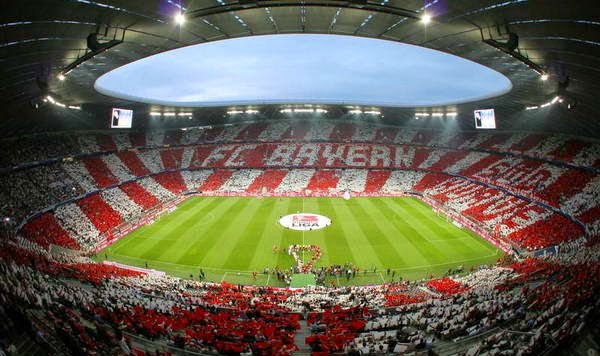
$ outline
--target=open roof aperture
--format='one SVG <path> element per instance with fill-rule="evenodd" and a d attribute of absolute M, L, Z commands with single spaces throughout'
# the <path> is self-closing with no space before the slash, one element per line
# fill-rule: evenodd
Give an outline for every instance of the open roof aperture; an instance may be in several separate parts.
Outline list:
<path fill-rule="evenodd" d="M 408 107 L 451 105 L 495 97 L 510 91 L 512 84 L 505 76 L 489 68 L 463 58 L 426 48 L 390 41 L 351 36 L 308 34 L 292 34 L 243 37 L 189 46 L 161 53 L 127 64 L 101 76 L 93 86 L 101 93 L 119 98 L 153 104 L 193 107 L 245 104 L 275 104 L 284 103 L 345 104 Z"/>

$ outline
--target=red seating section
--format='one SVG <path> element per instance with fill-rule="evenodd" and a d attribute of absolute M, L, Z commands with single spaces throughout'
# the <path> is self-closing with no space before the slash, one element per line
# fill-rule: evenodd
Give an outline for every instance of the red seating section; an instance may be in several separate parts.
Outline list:
<path fill-rule="evenodd" d="M 500 160 L 504 156 L 496 155 L 489 155 L 466 168 L 459 174 L 470 177 Z"/>
<path fill-rule="evenodd" d="M 565 199 L 574 195 L 581 191 L 584 187 L 594 179 L 595 174 L 581 170 L 569 169 L 564 174 L 560 175 L 556 181 L 548 186 L 541 192 L 535 195 L 537 198 L 555 207 L 560 207 L 560 203 L 565 200 Z"/>
<path fill-rule="evenodd" d="M 334 170 L 318 170 L 312 177 L 306 189 L 313 191 L 327 191 L 330 189 L 334 189 L 337 187 L 337 183 L 339 179 L 338 172 L 340 171 Z"/>
<path fill-rule="evenodd" d="M 100 315 L 118 325 L 124 325 L 152 338 L 165 337 L 173 333 L 177 333 L 183 336 L 186 346 L 193 350 L 196 340 L 202 340 L 202 344 L 213 346 L 221 354 L 238 354 L 250 348 L 261 354 L 268 355 L 282 355 L 287 354 L 296 349 L 294 342 L 295 330 L 299 328 L 298 314 L 274 314 L 267 312 L 257 312 L 254 318 L 249 319 L 243 317 L 243 312 L 226 310 L 210 311 L 201 307 L 188 308 L 184 309 L 174 307 L 168 315 L 152 310 L 145 309 L 136 306 L 129 309 L 120 309 L 116 311 L 109 311 L 103 308 L 96 308 L 95 313 Z"/>
<path fill-rule="evenodd" d="M 120 189 L 127 194 L 127 196 L 137 204 L 145 209 L 150 209 L 160 204 L 160 201 L 153 195 L 136 182 L 131 182 L 120 186 Z"/>
<path fill-rule="evenodd" d="M 231 176 L 234 172 L 231 170 L 217 170 L 210 176 L 206 180 L 203 184 L 199 189 L 201 191 L 212 191 L 216 190 L 222 186 Z"/>
<path fill-rule="evenodd" d="M 497 133 L 492 135 L 489 139 L 479 144 L 479 147 L 492 150 L 496 150 L 498 145 L 504 142 L 509 139 L 512 134 L 508 133 Z"/>
<path fill-rule="evenodd" d="M 392 172 L 388 170 L 370 170 L 367 175 L 365 187 L 365 193 L 372 193 L 379 192 L 383 186 L 384 186 Z"/>
<path fill-rule="evenodd" d="M 123 222 L 119 214 L 106 203 L 99 194 L 94 194 L 80 200 L 76 203 L 86 215 L 92 223 L 98 230 L 102 234 L 107 233 L 112 228 L 119 225 Z"/>
<path fill-rule="evenodd" d="M 539 248 L 556 245 L 562 242 L 572 240 L 581 236 L 583 232 L 580 226 L 568 219 L 558 214 L 553 214 L 548 218 L 534 223 L 508 235 L 507 237 L 521 246 L 535 248 Z"/>
<path fill-rule="evenodd" d="M 65 230 L 61 226 L 52 213 L 43 213 L 43 214 L 25 224 L 21 232 L 27 238 L 46 248 L 53 244 L 71 249 L 79 249 L 77 242 L 71 238 Z"/>
<path fill-rule="evenodd" d="M 167 172 L 165 173 L 161 173 L 153 176 L 154 180 L 164 187 L 170 191 L 175 194 L 179 194 L 187 190 L 185 183 L 182 176 L 181 176 L 180 172 Z"/>
<path fill-rule="evenodd" d="M 103 188 L 117 184 L 119 181 L 110 171 L 106 164 L 99 155 L 94 157 L 86 157 L 81 160 L 90 174 L 93 178 L 99 188 Z"/>
<path fill-rule="evenodd" d="M 440 157 L 440 159 L 429 167 L 427 169 L 434 171 L 443 172 L 457 162 L 466 157 L 469 153 L 469 151 L 463 150 L 458 150 L 456 151 L 450 151 Z"/>
<path fill-rule="evenodd" d="M 138 156 L 135 151 L 121 151 L 116 154 L 123 164 L 137 177 L 141 177 L 150 174 L 150 172 L 145 166 Z"/>
<path fill-rule="evenodd" d="M 368 314 L 368 309 L 358 307 L 345 310 L 337 306 L 329 310 L 324 311 L 321 315 L 311 314 L 308 321 L 311 324 L 317 321 L 324 326 L 325 332 L 314 334 L 306 338 L 306 344 L 310 345 L 313 350 L 317 351 L 321 351 L 325 354 L 330 354 L 338 352 L 344 352 L 345 345 L 356 338 L 358 334 L 364 327 L 366 323 L 364 319 Z M 321 320 L 314 320 L 320 316 Z"/>
<path fill-rule="evenodd" d="M 98 264 L 86 263 L 75 264 L 65 265 L 63 275 L 69 277 L 96 284 L 100 284 L 105 279 L 120 277 L 135 277 L 143 275 L 143 272 L 136 271 L 99 263 Z"/>
<path fill-rule="evenodd" d="M 569 140 L 555 150 L 549 153 L 549 156 L 557 160 L 561 161 L 570 162 L 574 159 L 576 155 L 580 153 L 587 145 L 586 143 L 576 140 Z"/>
<path fill-rule="evenodd" d="M 523 153 L 535 147 L 541 143 L 544 138 L 544 136 L 540 134 L 530 134 L 524 138 L 520 141 L 514 144 L 510 148 L 510 150 L 519 153 Z"/>
<path fill-rule="evenodd" d="M 183 148 L 176 148 L 172 149 L 165 149 L 160 151 L 161 160 L 165 169 L 170 170 L 177 169 L 181 167 L 183 154 Z"/>
<path fill-rule="evenodd" d="M 461 293 L 469 289 L 466 288 L 459 283 L 447 277 L 441 279 L 431 280 L 427 283 L 427 287 L 432 290 L 445 296 L 449 296 L 455 294 Z"/>
<path fill-rule="evenodd" d="M 280 185 L 282 181 L 288 173 L 288 170 L 266 170 L 257 178 L 250 184 L 246 191 L 250 193 L 259 193 L 263 191 L 263 187 L 268 192 L 272 192 Z"/>

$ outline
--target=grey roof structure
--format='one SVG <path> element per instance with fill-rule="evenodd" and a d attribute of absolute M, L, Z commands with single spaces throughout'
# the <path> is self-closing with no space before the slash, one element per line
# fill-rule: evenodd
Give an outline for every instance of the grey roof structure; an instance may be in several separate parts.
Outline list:
<path fill-rule="evenodd" d="M 112 98 L 97 93 L 93 88 L 94 81 L 101 75 L 123 64 L 167 50 L 189 45 L 235 37 L 282 33 L 328 33 L 372 37 L 424 46 L 460 56 L 488 66 L 506 75 L 513 82 L 513 91 L 498 98 L 446 108 L 433 108 L 429 110 L 455 110 L 459 112 L 460 127 L 472 128 L 472 112 L 474 108 L 492 107 L 496 108 L 499 128 L 505 130 L 538 130 L 563 132 L 600 137 L 600 99 L 600 3 L 590 0 L 426 0 L 287 1 L 251 0 L 119 0 L 23 0 L 4 3 L 0 15 L 0 130 L 5 137 L 39 131 L 102 128 L 106 109 L 114 106 L 134 108 L 137 116 L 145 116 L 157 107 Z M 72 63 L 89 52 L 87 37 L 95 32 L 100 43 L 115 40 L 122 42 L 84 62 L 69 72 L 65 81 L 58 80 L 58 75 Z M 382 108 L 386 123 L 411 124 L 415 110 Z M 194 123 L 219 121 L 227 108 L 194 108 Z M 489 39 L 501 44 L 509 41 L 510 33 L 518 35 L 517 58 L 489 44 Z M 44 105 L 42 98 L 50 94 L 66 106 L 81 106 L 84 110 L 72 110 Z M 546 103 L 558 95 L 565 100 L 562 104 L 533 110 L 525 109 Z M 186 23 L 180 27 L 172 17 L 179 12 L 185 13 Z M 260 109 L 267 115 L 278 113 L 277 107 Z M 433 20 L 425 26 L 420 20 L 426 12 Z M 540 69 L 549 75 L 547 82 L 540 79 Z M 522 59 L 530 60 L 538 71 L 527 66 Z M 343 113 L 345 108 L 332 108 L 331 113 Z"/>

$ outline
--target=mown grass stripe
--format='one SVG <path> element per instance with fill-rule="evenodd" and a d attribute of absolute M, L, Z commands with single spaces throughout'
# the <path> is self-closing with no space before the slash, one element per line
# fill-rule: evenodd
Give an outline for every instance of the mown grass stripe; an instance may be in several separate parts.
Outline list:
<path fill-rule="evenodd" d="M 459 250 L 463 253 L 468 253 L 471 255 L 479 255 L 482 246 L 488 251 L 497 251 L 494 246 L 471 231 L 466 229 L 462 229 L 454 225 L 452 221 L 447 221 L 445 217 L 437 215 L 432 209 L 432 208 L 420 200 L 415 198 L 414 198 L 407 202 L 415 207 L 417 213 L 426 219 L 428 214 L 430 217 L 432 214 L 436 217 L 430 220 L 441 229 L 445 229 L 454 234 L 456 231 L 457 236 L 466 237 L 465 239 L 449 239 L 445 243 L 460 247 Z"/>
<path fill-rule="evenodd" d="M 242 270 L 246 270 L 250 269 L 251 263 L 258 252 L 260 246 L 260 242 L 265 232 L 270 221 L 269 217 L 272 216 L 275 208 L 275 202 L 270 200 L 263 202 L 253 201 L 248 204 L 255 204 L 257 207 L 251 215 L 248 224 L 244 229 L 244 236 L 237 239 L 228 256 L 223 259 L 223 266 Z"/>
<path fill-rule="evenodd" d="M 377 208 L 372 204 L 370 199 L 357 200 L 358 203 L 353 211 L 356 218 L 361 220 L 360 228 L 373 246 L 377 246 L 378 253 L 382 262 L 381 267 L 402 264 L 403 260 L 401 253 L 397 250 L 396 246 L 393 242 L 394 227 L 389 221 L 383 220 L 375 214 Z"/>
<path fill-rule="evenodd" d="M 187 216 L 194 216 L 200 212 L 207 211 L 213 208 L 220 201 L 210 199 L 204 200 L 200 200 L 193 198 L 185 202 L 188 206 L 192 207 L 192 204 L 198 204 L 195 209 L 183 209 L 184 212 L 189 211 L 189 213 L 180 214 L 179 206 L 173 213 L 167 215 L 156 221 L 151 225 L 143 227 L 133 232 L 119 241 L 113 250 L 116 253 L 121 253 L 121 247 L 127 246 L 126 251 L 131 255 L 135 257 L 144 257 L 152 260 L 153 255 L 147 252 L 159 246 L 163 246 L 166 240 L 169 240 L 172 235 L 173 228 L 171 223 Z"/>
<path fill-rule="evenodd" d="M 352 211 L 356 209 L 357 201 L 354 199 L 345 204 L 335 204 L 335 209 L 340 220 L 338 223 L 341 224 L 345 232 L 340 238 L 345 238 L 349 240 L 349 245 L 356 259 L 356 265 L 362 268 L 372 269 L 376 267 L 380 267 L 384 264 L 379 255 L 375 250 L 380 243 L 375 236 L 368 237 L 368 232 L 363 227 L 364 222 L 364 217 L 355 215 Z"/>
<path fill-rule="evenodd" d="M 209 267 L 223 267 L 226 254 L 230 252 L 237 241 L 241 239 L 248 241 L 249 237 L 244 231 L 250 218 L 259 205 L 248 204 L 248 198 L 234 198 L 235 202 L 231 207 L 224 212 L 211 228 L 210 233 L 212 235 L 213 243 L 211 246 L 207 246 L 206 252 L 200 264 Z M 216 248 L 218 252 L 209 253 Z"/>
<path fill-rule="evenodd" d="M 433 212 L 429 206 L 414 198 L 353 198 L 349 200 L 338 198 L 265 198 L 195 197 L 185 201 L 172 213 L 164 216 L 153 224 L 137 230 L 114 245 L 98 254 L 97 259 L 105 258 L 143 267 L 147 261 L 150 268 L 156 268 L 181 277 L 197 276 L 200 268 L 204 269 L 209 279 L 220 281 L 227 272 L 226 280 L 236 283 L 252 283 L 284 286 L 273 276 L 260 275 L 254 282 L 251 271 L 261 272 L 266 266 L 289 270 L 294 260 L 284 252 L 273 255 L 272 246 L 276 245 L 285 250 L 289 245 L 303 242 L 319 245 L 324 253 L 319 265 L 343 264 L 348 261 L 371 272 L 344 283 L 377 283 L 383 280 L 390 281 L 392 276 L 386 274 L 385 268 L 396 270 L 396 277 L 419 279 L 434 273 L 438 275 L 462 263 L 468 268 L 485 263 L 492 263 L 503 254 L 469 231 L 460 229 Z M 301 211 L 317 213 L 331 218 L 334 224 L 321 230 L 304 233 L 283 228 L 277 222 L 280 216 Z M 378 267 L 378 273 L 372 273 L 372 267 Z"/>
<path fill-rule="evenodd" d="M 221 200 L 211 200 L 211 202 L 199 210 L 195 210 L 195 214 L 184 220 L 188 221 L 187 225 L 181 225 L 177 222 L 174 227 L 167 223 L 160 232 L 152 234 L 147 241 L 138 247 L 137 255 L 156 260 L 168 262 L 171 261 L 178 261 L 177 256 L 185 253 L 189 245 L 181 235 L 183 232 L 193 234 L 197 225 L 207 225 L 204 212 L 212 212 L 227 202 Z M 172 249 L 172 254 L 165 254 L 170 249 Z M 182 230 L 178 230 L 177 226 L 180 226 Z M 192 221 L 196 222 L 192 224 L 188 224 Z"/>
<path fill-rule="evenodd" d="M 277 246 L 280 247 L 283 236 L 284 230 L 278 223 L 282 211 L 287 211 L 290 203 L 290 199 L 273 199 L 273 205 L 270 214 L 261 222 L 264 224 L 265 228 L 257 244 L 258 246 L 255 254 L 250 262 L 250 266 L 261 267 L 269 267 L 269 269 L 275 267 L 275 263 L 273 261 L 276 257 L 273 251 L 273 246 Z M 291 266 L 291 257 L 290 259 L 289 266 L 284 266 L 287 267 Z"/>
<path fill-rule="evenodd" d="M 321 198 L 316 200 L 319 213 L 331 219 L 332 225 L 320 231 L 321 239 L 323 247 L 322 250 L 324 257 L 317 265 L 326 267 L 335 264 L 342 264 L 348 261 L 352 262 L 356 260 L 354 253 L 350 245 L 350 238 L 345 238 L 346 234 L 344 233 L 343 226 L 338 215 L 337 211 L 334 207 L 330 198 Z"/>
<path fill-rule="evenodd" d="M 426 230 L 430 233 L 423 235 L 425 236 L 430 236 L 427 242 L 438 245 L 445 251 L 449 258 L 459 258 L 466 254 L 470 256 L 478 253 L 468 241 L 466 241 L 461 238 L 468 236 L 464 231 L 448 222 L 444 222 L 444 225 L 440 225 L 437 221 L 444 221 L 437 216 L 427 216 L 420 211 L 419 206 L 414 203 L 414 201 L 409 201 L 409 205 L 413 215 L 417 218 L 414 223 L 418 225 L 421 231 Z M 431 224 L 436 225 L 436 228 L 432 228 Z"/>
<path fill-rule="evenodd" d="M 395 243 L 400 247 L 398 248 L 402 251 L 400 263 L 388 265 L 391 267 L 397 268 L 399 267 L 408 266 L 419 263 L 427 262 L 427 259 L 414 244 L 408 234 L 413 232 L 411 226 L 407 224 L 405 220 L 398 219 L 398 213 L 391 205 L 386 204 L 386 201 L 394 198 L 383 198 L 373 202 L 375 206 L 383 217 L 386 219 L 387 223 L 392 225 L 398 235 L 395 240 Z"/>
<path fill-rule="evenodd" d="M 192 235 L 180 246 L 180 252 L 172 256 L 174 263 L 191 264 L 201 265 L 200 261 L 208 255 L 210 255 L 211 250 L 220 244 L 220 231 L 219 227 L 223 224 L 222 219 L 227 216 L 227 213 L 232 207 L 244 205 L 236 199 L 214 198 L 217 203 L 210 212 L 212 217 L 207 224 L 202 224 L 196 228 L 190 226 L 188 234 Z"/>
<path fill-rule="evenodd" d="M 397 203 L 398 199 L 388 199 L 383 202 L 389 207 L 394 207 L 398 208 L 396 218 L 406 225 L 406 233 L 405 235 L 411 243 L 420 253 L 424 257 L 428 263 L 433 264 L 438 263 L 446 258 L 445 253 L 439 250 L 437 246 L 426 239 L 415 227 L 415 218 L 411 211 L 404 208 L 401 203 Z"/>

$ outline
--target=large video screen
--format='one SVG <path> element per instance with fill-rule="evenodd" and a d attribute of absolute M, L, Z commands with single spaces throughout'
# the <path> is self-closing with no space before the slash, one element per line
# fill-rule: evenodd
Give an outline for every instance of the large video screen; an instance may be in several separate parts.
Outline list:
<path fill-rule="evenodd" d="M 496 129 L 495 113 L 494 109 L 483 109 L 481 110 L 474 110 L 475 126 L 478 129 Z"/>
<path fill-rule="evenodd" d="M 110 126 L 112 128 L 131 128 L 132 126 L 133 111 L 127 109 L 113 108 L 112 111 Z"/>

